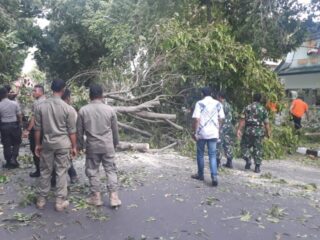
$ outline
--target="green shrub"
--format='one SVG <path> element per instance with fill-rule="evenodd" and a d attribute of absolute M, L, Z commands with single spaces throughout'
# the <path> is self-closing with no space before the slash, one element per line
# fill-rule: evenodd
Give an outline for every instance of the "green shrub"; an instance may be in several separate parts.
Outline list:
<path fill-rule="evenodd" d="M 289 154 L 293 153 L 296 149 L 299 143 L 299 136 L 292 127 L 284 126 L 274 126 L 273 124 L 272 129 L 272 137 L 269 139 L 265 139 L 263 143 L 263 155 L 264 159 L 272 159 L 279 158 L 285 155 L 285 154 Z"/>

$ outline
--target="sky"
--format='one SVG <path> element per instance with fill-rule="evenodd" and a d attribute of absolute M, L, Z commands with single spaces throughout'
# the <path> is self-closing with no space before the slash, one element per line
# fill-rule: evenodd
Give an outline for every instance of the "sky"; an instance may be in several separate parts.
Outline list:
<path fill-rule="evenodd" d="M 28 49 L 28 55 L 24 62 L 24 65 L 22 69 L 22 74 L 26 74 L 32 71 L 37 65 L 35 60 L 34 59 L 34 52 L 38 49 L 35 47 L 33 47 Z M 49 21 L 47 19 L 43 18 L 36 18 L 34 22 L 34 24 L 39 26 L 42 29 L 49 25 Z"/>

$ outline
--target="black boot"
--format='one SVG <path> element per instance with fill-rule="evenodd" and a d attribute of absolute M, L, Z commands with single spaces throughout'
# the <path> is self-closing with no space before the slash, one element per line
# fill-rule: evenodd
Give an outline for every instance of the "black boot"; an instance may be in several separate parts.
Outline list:
<path fill-rule="evenodd" d="M 194 174 L 190 176 L 192 177 L 191 178 L 202 181 L 204 181 L 204 176 L 202 175 Z"/>
<path fill-rule="evenodd" d="M 3 168 L 5 168 L 10 169 L 11 167 L 11 165 L 9 161 L 5 161 L 7 162 L 4 164 L 3 163 Z"/>
<path fill-rule="evenodd" d="M 256 164 L 255 167 L 255 173 L 260 173 L 261 172 L 260 168 L 260 164 Z"/>
<path fill-rule="evenodd" d="M 212 186 L 217 187 L 218 185 L 218 180 L 217 176 L 212 176 Z"/>
<path fill-rule="evenodd" d="M 18 168 L 19 166 L 19 162 L 18 164 L 17 157 L 15 156 L 11 158 L 10 163 L 11 168 Z"/>
<path fill-rule="evenodd" d="M 36 171 L 32 173 L 29 174 L 29 176 L 33 178 L 40 177 L 40 164 L 39 157 L 38 159 L 35 155 L 34 158 L 34 162 L 36 169 Z"/>
<path fill-rule="evenodd" d="M 29 174 L 29 176 L 33 178 L 40 177 L 40 170 L 38 169 L 36 169 L 36 171 L 32 173 Z"/>
<path fill-rule="evenodd" d="M 224 163 L 224 167 L 232 169 L 233 168 L 232 159 L 231 157 L 231 159 L 227 159 L 227 161 L 225 165 Z"/>
<path fill-rule="evenodd" d="M 246 168 L 246 170 L 250 170 L 251 168 L 251 164 L 250 160 L 246 160 L 245 170 Z"/>

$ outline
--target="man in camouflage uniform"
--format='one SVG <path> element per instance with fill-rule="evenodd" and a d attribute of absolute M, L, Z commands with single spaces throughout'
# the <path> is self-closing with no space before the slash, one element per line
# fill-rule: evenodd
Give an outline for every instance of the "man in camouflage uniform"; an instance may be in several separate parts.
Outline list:
<path fill-rule="evenodd" d="M 225 118 L 221 127 L 220 128 L 220 142 L 218 142 L 217 151 L 217 164 L 219 168 L 221 162 L 222 156 L 222 152 L 223 150 L 227 159 L 227 160 L 226 164 L 222 165 L 228 168 L 233 168 L 232 162 L 233 156 L 233 150 L 234 129 L 232 122 L 232 108 L 230 104 L 225 100 L 225 93 L 220 91 L 217 95 L 217 99 L 221 102 L 225 114 Z"/>
<path fill-rule="evenodd" d="M 264 136 L 270 137 L 270 129 L 267 110 L 265 108 L 260 102 L 261 100 L 261 94 L 257 93 L 253 95 L 253 103 L 249 105 L 243 110 L 239 124 L 237 132 L 237 136 L 240 140 L 242 135 L 241 146 L 241 150 L 243 158 L 246 162 L 245 169 L 251 169 L 251 158 L 253 158 L 255 163 L 255 172 L 258 173 L 260 172 L 260 167 L 262 160 L 262 141 Z M 242 131 L 243 127 L 244 129 L 243 136 Z"/>

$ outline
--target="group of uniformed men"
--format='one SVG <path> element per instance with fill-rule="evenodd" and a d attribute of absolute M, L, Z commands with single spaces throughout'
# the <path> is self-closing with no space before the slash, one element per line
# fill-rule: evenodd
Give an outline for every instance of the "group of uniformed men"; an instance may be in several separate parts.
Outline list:
<path fill-rule="evenodd" d="M 209 158 L 210 170 L 212 183 L 213 187 L 218 185 L 218 172 L 217 170 L 220 165 L 223 149 L 227 160 L 224 166 L 228 168 L 233 168 L 232 160 L 233 160 L 234 133 L 232 107 L 225 99 L 225 93 L 219 92 L 214 100 L 212 96 L 212 90 L 208 87 L 202 88 L 203 99 L 196 103 L 192 118 L 194 119 L 193 124 L 193 138 L 196 140 L 197 150 L 196 149 L 198 172 L 190 177 L 202 181 L 204 180 L 204 155 L 205 145 L 207 145 Z M 262 160 L 262 141 L 264 136 L 269 137 L 271 133 L 269 123 L 267 110 L 261 103 L 261 94 L 257 93 L 253 95 L 253 102 L 243 109 L 236 133 L 239 140 L 241 139 L 241 150 L 242 156 L 246 163 L 244 168 L 250 171 L 252 158 L 255 164 L 255 172 L 260 173 L 260 168 Z"/>
<path fill-rule="evenodd" d="M 60 212 L 67 208 L 69 204 L 67 197 L 67 173 L 69 173 L 71 183 L 78 180 L 77 174 L 72 164 L 72 160 L 79 152 L 86 151 L 85 173 L 89 179 L 91 194 L 86 200 L 89 204 L 97 206 L 103 205 L 100 187 L 99 167 L 101 162 L 107 176 L 107 186 L 111 208 L 121 206 L 121 201 L 118 196 L 117 170 L 114 159 L 115 155 L 115 148 L 119 141 L 117 117 L 112 108 L 103 102 L 103 90 L 101 86 L 94 84 L 90 86 L 89 95 L 91 102 L 79 110 L 78 114 L 70 104 L 70 93 L 63 80 L 54 80 L 51 85 L 52 96 L 46 99 L 42 85 L 35 85 L 33 91 L 34 103 L 32 107 L 32 115 L 26 128 L 22 134 L 22 116 L 19 104 L 15 101 L 8 98 L 8 89 L 4 87 L 0 88 L 0 103 L 1 137 L 4 150 L 5 168 L 15 168 L 19 166 L 17 159 L 21 142 L 21 136 L 29 138 L 32 153 L 36 171 L 30 174 L 30 177 L 38 177 L 37 196 L 36 207 L 42 210 L 45 206 L 48 194 L 52 185 L 56 187 L 55 194 L 56 198 L 55 209 Z"/>
<path fill-rule="evenodd" d="M 72 183 L 78 180 L 77 174 L 72 164 L 72 160 L 80 151 L 85 149 L 86 154 L 85 171 L 90 183 L 91 194 L 87 199 L 87 203 L 98 206 L 103 205 L 100 188 L 99 167 L 101 162 L 107 176 L 107 185 L 111 206 L 116 207 L 121 205 L 118 193 L 117 171 L 114 159 L 116 146 L 119 142 L 117 117 L 112 108 L 103 102 L 103 88 L 99 85 L 92 85 L 89 90 L 91 102 L 79 110 L 78 114 L 70 104 L 70 93 L 63 80 L 54 80 L 51 85 L 52 96 L 46 99 L 42 85 L 35 85 L 33 91 L 34 103 L 32 107 L 32 115 L 26 128 L 22 133 L 22 117 L 21 110 L 17 102 L 8 98 L 8 89 L 4 87 L 0 89 L 0 103 L 1 133 L 6 168 L 15 168 L 19 166 L 17 159 L 22 136 L 29 137 L 30 145 L 36 170 L 29 177 L 39 177 L 38 194 L 36 205 L 39 209 L 43 209 L 46 204 L 46 199 L 52 185 L 56 186 L 56 199 L 55 210 L 62 211 L 68 207 L 67 194 L 67 172 Z M 217 93 L 217 100 L 212 97 L 211 89 L 207 87 L 202 89 L 203 99 L 197 102 L 192 116 L 194 120 L 193 127 L 194 132 L 193 137 L 197 143 L 197 158 L 198 172 L 190 177 L 199 180 L 204 180 L 204 149 L 207 144 L 209 158 L 212 186 L 218 186 L 217 169 L 220 165 L 223 149 L 227 159 L 225 167 L 232 169 L 234 133 L 232 108 L 226 100 L 223 92 Z M 261 103 L 261 94 L 254 94 L 252 103 L 242 111 L 236 135 L 241 140 L 241 149 L 243 158 L 246 162 L 245 169 L 251 169 L 251 161 L 253 158 L 255 165 L 255 172 L 259 174 L 262 158 L 262 141 L 264 136 L 270 137 L 270 130 L 267 111 Z"/>

